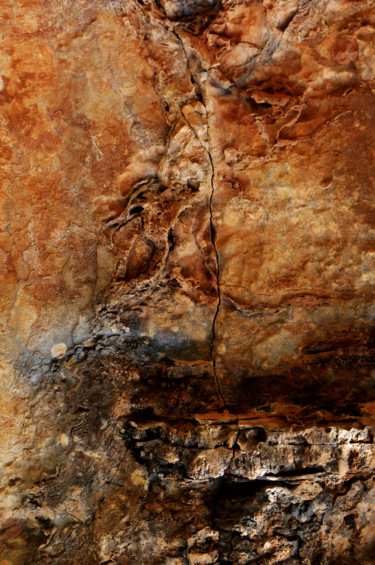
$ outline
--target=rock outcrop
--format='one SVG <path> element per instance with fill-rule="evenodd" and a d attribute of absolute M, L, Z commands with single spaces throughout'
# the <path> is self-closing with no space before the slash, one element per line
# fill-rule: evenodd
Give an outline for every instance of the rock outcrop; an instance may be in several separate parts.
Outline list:
<path fill-rule="evenodd" d="M 1 8 L 0 95 L 1 176 L 0 379 L 1 384 L 0 565 L 116 565 L 305 564 L 375 564 L 374 508 L 375 340 L 375 212 L 374 189 L 375 129 L 375 5 L 366 0 L 3 0 Z"/>

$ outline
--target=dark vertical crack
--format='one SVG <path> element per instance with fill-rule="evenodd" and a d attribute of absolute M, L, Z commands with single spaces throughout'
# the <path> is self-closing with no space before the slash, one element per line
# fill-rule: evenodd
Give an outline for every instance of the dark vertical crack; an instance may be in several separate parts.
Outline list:
<path fill-rule="evenodd" d="M 209 202 L 210 231 L 211 241 L 214 251 L 216 262 L 216 274 L 217 296 L 217 301 L 216 310 L 213 319 L 211 336 L 210 347 L 210 357 L 212 364 L 214 377 L 219 395 L 225 408 L 228 409 L 222 392 L 220 382 L 217 374 L 216 359 L 214 354 L 214 350 L 216 333 L 216 322 L 218 317 L 221 304 L 220 274 L 220 266 L 218 253 L 215 240 L 215 229 L 213 221 L 212 206 L 215 191 L 214 184 L 214 178 L 215 172 L 212 157 L 209 151 L 207 150 L 208 157 L 210 162 L 211 170 L 211 192 Z"/>
<path fill-rule="evenodd" d="M 215 237 L 216 237 L 213 219 L 213 200 L 215 192 L 214 177 L 215 179 L 215 171 L 212 157 L 209 148 L 204 146 L 183 112 L 182 113 L 183 117 L 206 152 L 209 160 L 211 171 L 211 176 L 210 181 L 211 187 L 211 191 L 209 199 L 209 212 L 210 234 L 211 241 L 214 252 L 216 264 L 217 303 L 212 325 L 211 336 L 209 353 L 212 364 L 213 371 L 216 387 L 224 408 L 228 410 L 227 404 L 224 398 L 217 372 L 216 359 L 214 354 L 216 333 L 216 322 L 219 314 L 221 303 L 220 274 L 220 267 L 218 251 L 216 246 Z M 195 75 L 191 71 L 189 67 L 189 58 L 183 41 L 174 26 L 171 31 L 174 34 L 181 46 L 185 55 L 187 68 L 191 78 L 192 83 L 196 86 L 199 97 L 206 110 L 207 122 L 207 131 L 209 131 L 208 122 L 208 117 L 207 108 L 201 86 Z"/>

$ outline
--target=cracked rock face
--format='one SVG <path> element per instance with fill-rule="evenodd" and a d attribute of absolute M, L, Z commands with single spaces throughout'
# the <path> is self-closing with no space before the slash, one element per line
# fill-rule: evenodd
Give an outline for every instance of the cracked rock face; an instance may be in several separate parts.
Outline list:
<path fill-rule="evenodd" d="M 375 9 L 369 0 L 3 0 L 0 17 L 0 156 L 1 160 L 0 309 L 0 565 L 209 565 L 213 564 L 368 565 L 375 563 L 374 507 L 375 341 L 375 209 L 374 205 L 375 115 Z"/>

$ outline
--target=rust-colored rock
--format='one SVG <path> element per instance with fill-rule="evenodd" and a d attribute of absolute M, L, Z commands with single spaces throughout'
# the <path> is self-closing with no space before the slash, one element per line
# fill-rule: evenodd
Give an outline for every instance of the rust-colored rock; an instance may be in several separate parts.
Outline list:
<path fill-rule="evenodd" d="M 375 10 L 369 0 L 127 0 L 50 0 L 4 0 L 1 12 L 0 92 L 1 228 L 0 324 L 1 452 L 0 565 L 146 564 L 373 564 L 375 368 L 375 211 L 374 196 Z"/>

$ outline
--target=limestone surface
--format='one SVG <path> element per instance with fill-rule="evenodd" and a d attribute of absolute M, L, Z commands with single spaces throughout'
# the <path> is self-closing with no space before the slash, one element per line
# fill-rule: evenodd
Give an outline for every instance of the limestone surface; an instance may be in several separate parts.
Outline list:
<path fill-rule="evenodd" d="M 248 565 L 373 565 L 375 561 L 375 434 L 375 4 L 369 0 L 2 0 L 0 17 L 0 565 Z"/>

